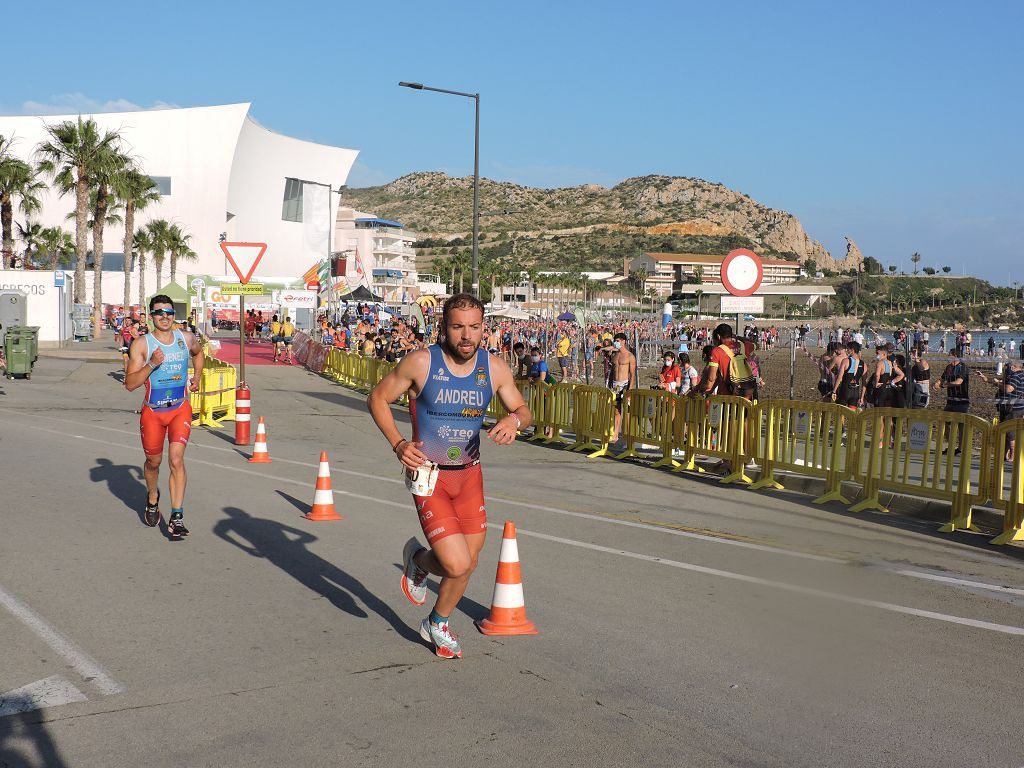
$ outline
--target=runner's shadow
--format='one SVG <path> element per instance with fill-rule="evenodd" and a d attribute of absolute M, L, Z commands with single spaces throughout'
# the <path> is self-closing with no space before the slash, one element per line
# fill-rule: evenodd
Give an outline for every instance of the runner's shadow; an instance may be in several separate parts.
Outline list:
<path fill-rule="evenodd" d="M 0 766 L 15 768 L 69 768 L 64 760 L 42 721 L 43 715 L 36 711 L 28 711 L 4 716 L 0 714 Z M 31 700 L 19 701 L 17 697 L 3 698 L 0 712 L 14 710 L 24 707 L 35 707 Z"/>
<path fill-rule="evenodd" d="M 108 458 L 97 458 L 97 465 L 90 470 L 90 479 L 95 483 L 106 482 L 110 493 L 119 499 L 129 508 L 135 511 L 142 522 L 147 495 L 142 469 L 134 465 L 116 465 Z"/>
<path fill-rule="evenodd" d="M 271 520 L 255 517 L 238 508 L 225 506 L 226 518 L 218 521 L 213 530 L 216 535 L 254 557 L 265 558 L 307 588 L 331 601 L 337 608 L 359 618 L 367 618 L 368 614 L 356 603 L 356 598 L 367 608 L 377 614 L 405 639 L 423 645 L 419 634 L 403 622 L 397 614 L 353 576 L 308 550 L 307 545 L 317 541 L 317 537 L 305 531 Z"/>

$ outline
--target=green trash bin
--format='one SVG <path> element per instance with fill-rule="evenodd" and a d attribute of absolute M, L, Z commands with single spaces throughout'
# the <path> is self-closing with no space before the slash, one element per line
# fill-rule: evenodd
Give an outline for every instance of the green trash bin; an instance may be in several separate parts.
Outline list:
<path fill-rule="evenodd" d="M 21 326 L 20 330 L 27 341 L 29 347 L 30 357 L 33 364 L 38 360 L 38 338 L 40 327 L 36 326 Z"/>
<path fill-rule="evenodd" d="M 21 333 L 26 328 L 22 326 L 13 326 L 7 329 L 4 341 L 6 364 L 6 374 L 8 378 L 12 379 L 19 375 L 27 379 L 31 379 L 32 365 L 31 350 L 29 335 Z"/>

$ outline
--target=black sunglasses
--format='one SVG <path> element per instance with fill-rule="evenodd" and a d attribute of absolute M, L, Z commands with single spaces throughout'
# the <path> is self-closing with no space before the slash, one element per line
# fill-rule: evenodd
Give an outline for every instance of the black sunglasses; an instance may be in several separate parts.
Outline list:
<path fill-rule="evenodd" d="M 166 316 L 170 316 L 172 317 L 176 314 L 174 309 L 154 309 L 156 310 L 151 310 L 150 314 L 155 317 Z"/>

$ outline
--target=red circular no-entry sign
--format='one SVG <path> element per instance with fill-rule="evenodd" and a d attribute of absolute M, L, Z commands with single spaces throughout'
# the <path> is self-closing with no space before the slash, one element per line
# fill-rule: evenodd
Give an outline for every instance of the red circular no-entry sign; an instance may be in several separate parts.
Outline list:
<path fill-rule="evenodd" d="M 731 251 L 723 261 L 721 269 L 721 278 L 724 286 L 733 296 L 749 296 L 755 293 L 761 285 L 763 278 L 763 266 L 760 258 L 750 250 L 741 248 Z"/>

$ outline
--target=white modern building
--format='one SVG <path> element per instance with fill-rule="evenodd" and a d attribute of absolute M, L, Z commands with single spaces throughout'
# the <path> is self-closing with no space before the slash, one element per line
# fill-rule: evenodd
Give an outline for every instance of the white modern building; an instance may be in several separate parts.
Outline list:
<path fill-rule="evenodd" d="M 95 120 L 101 129 L 120 133 L 125 149 L 137 159 L 144 173 L 152 177 L 160 189 L 162 199 L 137 215 L 136 228 L 158 217 L 180 225 L 192 237 L 191 246 L 198 255 L 197 261 L 178 264 L 178 283 L 186 283 L 186 273 L 219 274 L 230 272 L 219 246 L 219 240 L 264 242 L 269 245 L 256 274 L 300 276 L 314 260 L 327 258 L 327 236 L 337 219 L 339 196 L 328 192 L 345 184 L 358 151 L 319 144 L 278 134 L 261 126 L 249 115 L 250 103 L 217 106 L 81 115 Z M 15 138 L 13 152 L 33 163 L 37 146 L 50 138 L 46 126 L 79 119 L 79 115 L 43 116 L 0 116 L 0 136 Z M 74 225 L 66 216 L 74 209 L 74 195 L 60 197 L 52 189 L 42 195 L 42 211 L 33 218 L 44 226 L 60 226 L 73 235 Z M 122 227 L 113 224 L 106 227 L 104 238 L 104 272 L 122 270 Z M 105 274 L 103 299 L 120 304 L 122 292 L 109 293 Z M 151 271 L 146 280 L 148 290 L 156 287 L 155 273 Z M 87 301 L 92 301 L 91 277 L 87 279 Z"/>
<path fill-rule="evenodd" d="M 407 303 L 423 295 L 443 295 L 447 286 L 435 276 L 418 274 L 416 266 L 416 254 L 412 244 L 418 239 L 415 233 L 405 229 L 402 223 L 343 207 L 337 213 L 334 251 L 346 253 L 346 275 L 336 282 L 336 289 L 343 293 L 362 284 L 386 302 L 394 304 Z"/>

